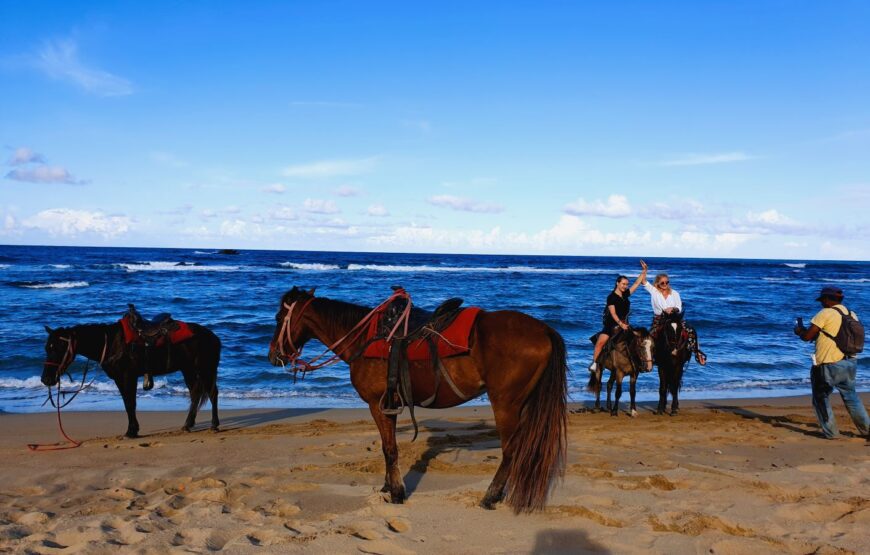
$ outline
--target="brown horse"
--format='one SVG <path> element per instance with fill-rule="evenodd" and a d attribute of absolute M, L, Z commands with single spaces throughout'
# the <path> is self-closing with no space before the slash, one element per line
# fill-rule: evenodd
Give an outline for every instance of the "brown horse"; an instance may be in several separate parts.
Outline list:
<path fill-rule="evenodd" d="M 561 335 L 539 320 L 515 311 L 481 311 L 472 327 L 468 355 L 445 358 L 442 363 L 449 380 L 438 380 L 428 362 L 409 362 L 413 399 L 434 399 L 429 408 L 453 407 L 486 392 L 492 407 L 503 453 L 502 461 L 481 503 L 484 508 L 491 509 L 502 499 L 518 513 L 542 509 L 556 477 L 563 474 L 566 456 L 567 394 L 565 347 Z M 404 503 L 405 491 L 398 464 L 398 448 L 396 438 L 396 415 L 383 414 L 379 403 L 387 388 L 387 363 L 383 360 L 358 356 L 365 344 L 364 338 L 351 338 L 339 346 L 335 345 L 370 314 L 370 308 L 314 296 L 314 290 L 305 291 L 295 287 L 282 296 L 276 317 L 277 326 L 269 349 L 269 360 L 274 366 L 295 363 L 304 344 L 313 337 L 332 348 L 334 353 L 350 366 L 350 381 L 368 406 L 381 435 L 386 468 L 384 491 L 389 491 L 392 503 Z"/>
<path fill-rule="evenodd" d="M 615 342 L 612 348 L 605 355 L 600 357 L 601 362 L 598 366 L 596 371 L 591 373 L 587 387 L 588 391 L 594 391 L 596 396 L 595 409 L 600 409 L 600 396 L 602 381 L 602 375 L 605 368 L 611 371 L 607 386 L 607 409 L 612 416 L 617 416 L 619 403 L 622 391 L 622 383 L 625 376 L 630 374 L 630 417 L 636 417 L 637 413 L 635 401 L 636 393 L 636 381 L 641 370 L 652 371 L 655 347 L 649 332 L 644 328 L 629 328 L 629 330 L 621 333 L 610 340 Z M 616 383 L 615 401 L 611 405 L 611 391 L 615 381 Z M 618 336 L 628 334 L 622 338 Z"/>

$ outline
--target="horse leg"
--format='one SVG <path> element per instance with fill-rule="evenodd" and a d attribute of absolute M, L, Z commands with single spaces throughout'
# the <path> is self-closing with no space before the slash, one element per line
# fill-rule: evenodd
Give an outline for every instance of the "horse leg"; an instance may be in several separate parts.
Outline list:
<path fill-rule="evenodd" d="M 185 382 L 189 390 L 190 402 L 190 406 L 182 431 L 186 432 L 190 432 L 194 425 L 199 406 L 201 396 L 203 395 L 201 383 L 193 373 L 186 370 L 182 370 Z"/>
<path fill-rule="evenodd" d="M 619 401 L 621 397 L 623 377 L 622 373 L 618 371 L 613 371 L 611 377 L 611 381 L 615 376 L 616 380 L 616 387 L 614 404 L 609 415 L 613 416 L 617 416 L 618 414 Z"/>
<path fill-rule="evenodd" d="M 129 372 L 124 372 L 122 376 L 115 381 L 123 400 L 128 419 L 128 427 L 125 436 L 129 438 L 134 438 L 138 437 L 139 425 L 136 416 L 136 390 L 138 382 L 137 376 L 133 375 Z"/>
<path fill-rule="evenodd" d="M 638 372 L 635 371 L 630 374 L 630 414 L 632 418 L 637 416 L 636 404 L 635 400 L 636 396 L 636 383 L 638 376 Z"/>
<path fill-rule="evenodd" d="M 209 398 L 212 409 L 211 428 L 212 431 L 219 431 L 218 404 L 218 387 L 216 382 L 209 393 Z"/>
<path fill-rule="evenodd" d="M 384 415 L 380 409 L 379 400 L 369 405 L 371 413 L 380 432 L 386 469 L 384 491 L 390 491 L 391 503 L 402 504 L 405 498 L 405 488 L 398 465 L 398 447 L 396 439 L 396 415 Z"/>
<path fill-rule="evenodd" d="M 670 415 L 675 416 L 679 413 L 679 408 L 678 393 L 682 376 L 680 376 L 682 370 L 678 368 L 674 368 L 674 374 L 671 381 L 670 387 L 672 400 L 671 405 L 671 410 Z"/>
<path fill-rule="evenodd" d="M 594 409 L 599 411 L 601 408 L 600 400 L 601 388 L 602 384 L 601 381 L 603 372 L 600 366 L 595 371 L 597 379 L 597 384 L 595 390 L 596 395 Z"/>
<path fill-rule="evenodd" d="M 510 440 L 517 428 L 519 420 L 519 413 L 512 403 L 502 408 L 501 403 L 494 402 L 493 407 L 496 425 L 500 438 L 502 450 L 502 460 L 480 504 L 482 508 L 490 510 L 495 509 L 495 505 L 503 499 L 513 451 L 510 446 Z M 599 393 L 600 391 L 600 380 L 599 382 Z M 497 410 L 495 404 L 499 405 Z"/>
<path fill-rule="evenodd" d="M 660 365 L 658 369 L 659 381 L 659 402 L 655 414 L 660 415 L 664 414 L 666 410 L 667 400 L 667 385 L 666 372 Z"/>
<path fill-rule="evenodd" d="M 611 393 L 615 379 L 615 371 L 611 369 L 611 371 L 607 385 L 607 396 L 606 407 L 607 411 L 613 413 L 613 410 L 611 400 Z"/>

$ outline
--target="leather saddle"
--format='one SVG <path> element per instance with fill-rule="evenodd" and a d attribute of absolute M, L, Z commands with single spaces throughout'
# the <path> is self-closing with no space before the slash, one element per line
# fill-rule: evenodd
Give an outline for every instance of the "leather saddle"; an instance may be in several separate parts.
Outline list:
<path fill-rule="evenodd" d="M 161 313 L 151 319 L 146 319 L 136 310 L 134 305 L 129 303 L 128 317 L 131 326 L 142 339 L 148 347 L 153 346 L 162 338 L 179 329 L 179 323 L 173 319 L 169 313 Z"/>
<path fill-rule="evenodd" d="M 434 311 L 427 311 L 412 305 L 408 321 L 408 333 L 402 337 L 408 341 L 420 338 L 428 332 L 440 332 L 447 328 L 456 318 L 464 301 L 460 298 L 451 298 L 441 303 Z M 378 336 L 386 337 L 393 328 L 407 307 L 408 299 L 397 299 L 387 307 L 378 326 Z M 393 286 L 393 291 L 401 288 L 397 286 Z"/>

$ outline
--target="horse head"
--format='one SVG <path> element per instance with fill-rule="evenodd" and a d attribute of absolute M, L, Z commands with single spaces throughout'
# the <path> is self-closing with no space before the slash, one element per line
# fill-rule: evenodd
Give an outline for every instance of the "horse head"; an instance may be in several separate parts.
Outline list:
<path fill-rule="evenodd" d="M 281 366 L 293 362 L 298 358 L 305 343 L 313 337 L 313 333 L 304 320 L 304 311 L 314 299 L 315 288 L 307 290 L 295 286 L 282 296 L 278 310 L 275 316 L 276 326 L 270 345 L 268 357 L 270 362 L 275 366 Z"/>
<path fill-rule="evenodd" d="M 50 387 L 56 385 L 61 377 L 72 363 L 76 355 L 75 335 L 73 331 L 63 328 L 52 330 L 49 326 L 44 326 L 48 336 L 45 346 L 46 357 L 41 378 L 42 383 Z"/>
<path fill-rule="evenodd" d="M 631 349 L 631 355 L 633 360 L 639 362 L 641 367 L 646 371 L 651 371 L 653 366 L 655 347 L 652 337 L 647 329 L 642 328 L 633 328 L 631 331 L 632 335 L 630 343 Z"/>

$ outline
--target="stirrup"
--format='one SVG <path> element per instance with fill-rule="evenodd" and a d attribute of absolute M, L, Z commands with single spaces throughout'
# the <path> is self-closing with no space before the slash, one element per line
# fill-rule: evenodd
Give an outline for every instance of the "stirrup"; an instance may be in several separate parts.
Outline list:
<path fill-rule="evenodd" d="M 397 407 L 394 408 L 388 407 L 386 403 L 387 391 L 385 391 L 381 398 L 379 403 L 379 407 L 383 415 L 399 415 L 403 412 L 405 405 L 404 401 L 401 396 L 401 394 L 396 391 L 394 393 L 398 398 L 399 402 Z"/>

